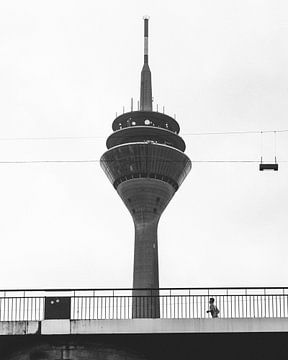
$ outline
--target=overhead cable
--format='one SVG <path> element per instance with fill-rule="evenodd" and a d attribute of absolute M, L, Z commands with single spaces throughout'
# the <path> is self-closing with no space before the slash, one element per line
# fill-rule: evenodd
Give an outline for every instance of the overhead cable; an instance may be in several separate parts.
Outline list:
<path fill-rule="evenodd" d="M 97 136 L 58 136 L 36 137 L 14 137 L 0 138 L 0 141 L 39 141 L 60 140 L 88 140 L 101 139 L 105 139 L 108 137 L 103 135 Z M 275 133 L 281 133 L 288 132 L 288 129 L 281 129 L 279 130 L 268 130 L 234 131 L 212 132 L 195 132 L 181 133 L 180 136 L 192 136 L 225 135 L 231 135 L 252 134 Z M 119 134 L 119 138 L 123 136 Z M 116 135 L 114 132 L 114 136 Z"/>
<path fill-rule="evenodd" d="M 96 163 L 100 162 L 100 159 L 92 159 L 84 160 L 86 159 L 82 160 L 26 160 L 4 161 L 0 161 L 0 165 L 11 164 L 57 164 L 57 163 L 61 164 L 65 163 L 69 164 L 86 163 Z M 192 163 L 259 163 L 259 160 L 224 160 L 220 159 L 222 160 L 191 160 Z M 176 163 L 181 161 L 179 161 L 169 160 L 165 160 L 165 162 L 171 162 Z M 287 163 L 288 161 L 288 160 L 282 160 L 277 162 L 281 163 Z M 110 160 L 111 161 L 116 161 L 114 160 Z M 105 161 L 109 161 L 109 160 L 105 160 Z M 163 161 L 164 163 L 164 160 L 160 160 Z"/>

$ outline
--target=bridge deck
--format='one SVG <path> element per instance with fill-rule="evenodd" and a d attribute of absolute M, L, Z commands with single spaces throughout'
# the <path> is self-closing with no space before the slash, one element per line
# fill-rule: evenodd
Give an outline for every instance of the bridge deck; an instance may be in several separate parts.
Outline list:
<path fill-rule="evenodd" d="M 257 318 L 253 319 L 249 318 L 243 319 L 144 319 L 122 320 L 54 320 L 30 321 L 0 322 L 0 336 L 7 335 L 75 335 L 118 334 L 163 334 L 168 333 L 172 334 L 195 333 L 247 333 L 280 332 L 288 332 L 288 319 L 282 318 Z"/>

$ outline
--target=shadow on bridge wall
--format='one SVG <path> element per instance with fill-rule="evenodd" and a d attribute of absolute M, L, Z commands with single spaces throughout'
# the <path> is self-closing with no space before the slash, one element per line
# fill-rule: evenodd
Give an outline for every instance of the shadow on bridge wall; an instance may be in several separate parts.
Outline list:
<path fill-rule="evenodd" d="M 288 349 L 288 333 L 252 333 L 246 334 L 235 333 L 233 334 L 171 334 L 111 335 L 43 336 L 34 335 L 25 337 L 21 336 L 5 336 L 0 338 L 0 360 L 7 360 L 129 360 L 160 360 L 213 359 L 232 359 L 239 358 L 247 360 L 264 359 L 287 359 Z"/>

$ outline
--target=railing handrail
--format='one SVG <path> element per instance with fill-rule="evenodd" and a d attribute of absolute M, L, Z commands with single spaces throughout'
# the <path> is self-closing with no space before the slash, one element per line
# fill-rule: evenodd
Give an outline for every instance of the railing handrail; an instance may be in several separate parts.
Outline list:
<path fill-rule="evenodd" d="M 267 286 L 255 286 L 243 287 L 230 286 L 226 287 L 172 287 L 150 288 L 48 288 L 44 289 L 42 288 L 36 289 L 38 288 L 28 289 L 0 289 L 0 292 L 48 292 L 63 292 L 100 291 L 131 291 L 135 290 L 140 291 L 153 291 L 157 290 L 161 291 L 161 290 L 165 291 L 172 290 L 204 290 L 206 291 L 211 290 L 277 290 L 288 290 L 288 286 L 279 286 L 275 287 Z"/>
<path fill-rule="evenodd" d="M 101 295 L 93 294 L 79 294 L 63 296 L 56 294 L 50 295 L 45 293 L 38 295 L 30 295 L 19 294 L 18 298 L 19 297 L 24 298 L 35 298 L 58 297 L 81 298 L 96 298 L 94 297 L 102 298 L 125 297 L 133 298 L 134 297 L 140 298 L 148 297 L 146 298 L 157 297 L 195 297 L 199 296 L 204 297 L 222 296 L 237 297 L 241 296 L 245 297 L 252 296 L 288 296 L 288 292 L 286 293 L 251 293 L 245 294 L 243 293 L 239 294 L 231 293 L 226 294 L 216 293 L 211 294 L 205 293 L 199 293 L 197 294 L 193 293 L 179 294 L 181 293 L 171 294 L 142 294 L 144 295 L 138 294 L 137 295 L 131 294 L 117 294 L 111 295 L 105 294 Z M 17 296 L 8 295 L 4 294 L 3 296 L 0 292 L 0 298 L 14 298 Z"/>

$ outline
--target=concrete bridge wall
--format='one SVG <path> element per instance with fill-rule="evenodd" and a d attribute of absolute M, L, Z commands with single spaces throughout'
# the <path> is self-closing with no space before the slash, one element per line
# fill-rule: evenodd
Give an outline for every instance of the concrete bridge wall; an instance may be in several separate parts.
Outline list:
<path fill-rule="evenodd" d="M 239 319 L 222 319 L 144 319 L 122 320 L 54 320 L 32 321 L 6 322 L 0 322 L 0 336 L 11 335 L 73 335 L 102 334 L 136 334 L 187 333 L 235 333 L 288 332 L 288 319 L 284 318 L 263 318 L 247 319 L 243 318 Z"/>

